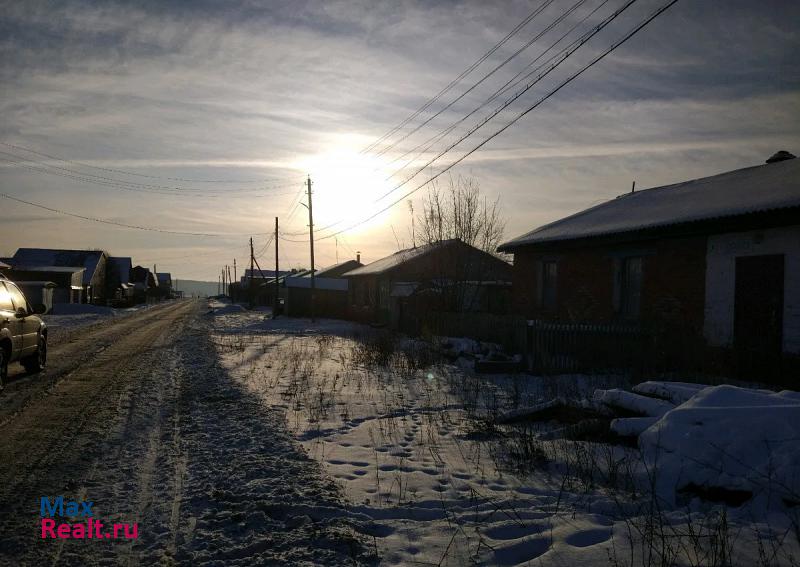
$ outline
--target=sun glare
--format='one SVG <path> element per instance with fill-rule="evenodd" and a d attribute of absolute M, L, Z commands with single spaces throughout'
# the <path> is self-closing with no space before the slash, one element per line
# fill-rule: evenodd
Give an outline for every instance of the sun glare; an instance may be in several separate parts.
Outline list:
<path fill-rule="evenodd" d="M 316 155 L 301 163 L 299 167 L 311 174 L 312 182 L 315 226 L 320 230 L 320 237 L 326 233 L 345 228 L 362 221 L 376 212 L 388 203 L 388 199 L 379 203 L 375 201 L 391 189 L 390 183 L 386 181 L 387 173 L 386 164 L 379 158 L 359 153 L 359 147 L 338 145 L 335 149 Z M 387 211 L 357 226 L 350 232 L 357 233 L 385 223 L 391 213 Z M 333 224 L 329 230 L 322 229 Z"/>

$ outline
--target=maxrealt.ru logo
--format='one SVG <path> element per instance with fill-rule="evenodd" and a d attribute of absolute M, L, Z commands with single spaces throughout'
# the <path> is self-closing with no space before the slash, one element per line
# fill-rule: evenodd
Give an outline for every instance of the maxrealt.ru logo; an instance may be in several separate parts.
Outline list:
<path fill-rule="evenodd" d="M 59 495 L 52 500 L 48 497 L 41 497 L 40 502 L 41 530 L 41 538 L 76 539 L 138 539 L 138 524 L 117 523 L 105 524 L 94 518 L 93 501 L 82 501 L 68 500 Z M 57 522 L 54 517 L 69 519 L 82 518 L 82 522 L 66 521 Z"/>

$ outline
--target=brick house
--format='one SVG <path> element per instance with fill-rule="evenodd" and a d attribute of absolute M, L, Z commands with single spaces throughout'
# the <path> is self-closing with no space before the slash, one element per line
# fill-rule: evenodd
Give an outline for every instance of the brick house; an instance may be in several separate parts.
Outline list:
<path fill-rule="evenodd" d="M 670 333 L 683 348 L 690 337 L 698 344 L 732 350 L 740 360 L 745 353 L 752 368 L 782 355 L 800 355 L 800 161 L 783 151 L 761 165 L 667 186 L 632 192 L 541 227 L 501 245 L 498 250 L 514 254 L 514 308 L 535 322 L 631 325 Z"/>
<path fill-rule="evenodd" d="M 402 320 L 412 311 L 421 310 L 467 311 L 502 311 L 505 304 L 503 296 L 510 291 L 511 267 L 507 262 L 456 239 L 450 239 L 403 250 L 344 274 L 349 281 L 349 301 L 351 318 L 362 321 L 403 327 Z"/>

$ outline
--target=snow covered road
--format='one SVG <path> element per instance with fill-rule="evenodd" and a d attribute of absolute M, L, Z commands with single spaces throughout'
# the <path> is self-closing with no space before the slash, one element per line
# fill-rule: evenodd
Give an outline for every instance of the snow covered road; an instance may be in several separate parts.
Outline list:
<path fill-rule="evenodd" d="M 303 453 L 284 429 L 283 418 L 246 394 L 219 366 L 209 340 L 201 302 L 184 301 L 125 318 L 116 329 L 106 329 L 104 348 L 87 352 L 81 340 L 70 349 L 64 344 L 65 367 L 41 378 L 42 384 L 34 387 L 18 382 L 11 397 L 0 399 L 5 423 L 0 430 L 0 500 L 5 510 L 0 520 L 0 564 L 28 565 L 165 564 L 320 564 L 343 565 L 368 561 L 362 540 L 342 514 L 336 485 L 324 480 L 318 465 Z M 92 502 L 94 519 L 108 525 L 118 522 L 138 525 L 137 539 L 41 539 L 40 498 L 56 498 Z M 55 518 L 58 522 L 83 523 L 86 517 Z M 312 520 L 306 510 L 327 511 L 322 521 L 318 512 Z"/>

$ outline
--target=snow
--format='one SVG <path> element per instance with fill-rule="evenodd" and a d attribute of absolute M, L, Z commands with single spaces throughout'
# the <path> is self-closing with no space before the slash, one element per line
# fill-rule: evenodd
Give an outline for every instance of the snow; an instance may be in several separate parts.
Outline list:
<path fill-rule="evenodd" d="M 677 382 L 648 381 L 638 384 L 632 388 L 633 392 L 648 396 L 655 397 L 670 401 L 674 404 L 680 404 L 688 400 L 697 393 L 708 386 L 704 384 Z"/>
<path fill-rule="evenodd" d="M 510 251 L 519 246 L 541 242 L 564 240 L 624 232 L 636 230 L 796 206 L 800 206 L 800 158 L 737 170 L 686 182 L 628 193 L 565 218 L 538 228 L 501 246 L 500 251 Z"/>
<path fill-rule="evenodd" d="M 657 470 L 658 493 L 666 502 L 674 502 L 678 491 L 690 485 L 748 491 L 764 504 L 773 504 L 781 499 L 800 502 L 800 393 L 787 391 L 777 393 L 723 385 L 703 389 L 688 401 L 667 413 L 639 437 L 639 444 L 647 459 Z"/>
<path fill-rule="evenodd" d="M 114 308 L 89 304 L 79 304 L 55 303 L 50 314 L 41 316 L 50 329 L 76 329 L 86 325 L 95 323 L 115 317 L 127 316 L 141 310 L 151 307 L 151 305 L 143 304 L 128 308 Z"/>
<path fill-rule="evenodd" d="M 610 407 L 623 409 L 643 416 L 660 417 L 676 406 L 672 403 L 662 400 L 647 397 L 615 388 L 610 390 L 596 390 L 594 398 L 595 401 Z"/>
<path fill-rule="evenodd" d="M 594 410 L 612 405 L 646 417 L 616 420 L 611 429 L 633 436 L 645 429 L 645 436 L 677 410 L 671 402 L 625 391 L 632 386 L 619 376 L 570 375 L 546 377 L 517 374 L 481 376 L 468 372 L 460 362 L 478 356 L 487 347 L 469 339 L 441 338 L 432 345 L 413 340 L 392 338 L 388 333 L 347 321 L 271 318 L 265 313 L 221 309 L 207 319 L 221 364 L 233 380 L 269 410 L 281 413 L 289 434 L 343 491 L 343 512 L 297 506 L 296 513 L 318 523 L 336 516 L 373 541 L 382 564 L 605 565 L 617 550 L 625 550 L 618 564 L 641 563 L 649 545 L 641 537 L 653 520 L 648 492 L 653 461 L 643 461 L 637 448 L 569 438 L 576 431 L 591 432 L 584 422 L 559 421 L 558 407 Z M 687 510 L 674 500 L 657 508 L 666 543 L 690 555 L 700 552 L 680 536 L 704 520 L 712 530 L 719 505 L 693 502 Z M 730 515 L 730 530 L 737 530 L 737 559 L 741 565 L 755 564 L 762 535 L 790 527 L 786 515 L 748 517 L 746 504 L 739 515 Z M 640 388 L 667 397 L 678 398 L 691 390 L 705 392 L 701 386 L 658 382 Z M 432 355 L 443 346 L 454 365 Z M 611 422 L 599 412 L 589 426 Z M 604 389 L 599 404 L 590 398 L 597 389 Z M 536 411 L 548 416 L 548 422 L 534 422 Z M 708 540 L 705 535 L 692 541 L 702 547 Z M 796 455 L 780 463 L 797 462 Z"/>

